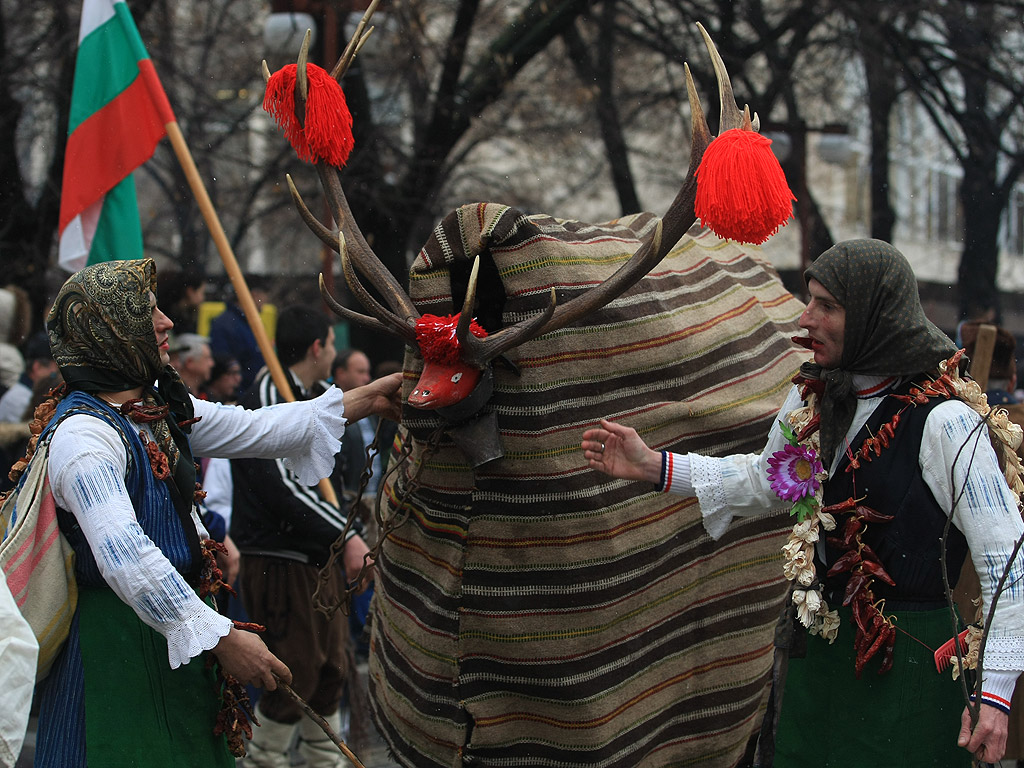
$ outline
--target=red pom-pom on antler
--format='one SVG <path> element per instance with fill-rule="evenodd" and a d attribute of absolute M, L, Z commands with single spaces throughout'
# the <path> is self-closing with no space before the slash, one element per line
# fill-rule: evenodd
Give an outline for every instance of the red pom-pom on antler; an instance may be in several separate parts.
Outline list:
<path fill-rule="evenodd" d="M 313 163 L 324 161 L 338 168 L 345 164 L 354 145 L 351 116 L 340 84 L 322 67 L 307 63 L 308 90 L 304 125 L 300 123 L 295 114 L 295 90 L 297 64 L 287 65 L 271 76 L 267 84 L 263 107 L 284 130 L 285 136 L 302 160 Z"/>
<path fill-rule="evenodd" d="M 725 239 L 760 244 L 778 231 L 792 215 L 792 204 L 795 199 L 777 159 L 770 149 L 771 140 L 751 130 L 731 129 L 714 139 L 706 150 L 696 173 L 697 185 L 695 212 L 703 224 Z"/>
<path fill-rule="evenodd" d="M 452 365 L 459 361 L 460 347 L 457 337 L 457 330 L 460 314 L 441 316 L 425 314 L 416 321 L 416 337 L 424 360 L 433 363 Z M 488 335 L 486 330 L 473 319 L 470 324 L 470 331 L 474 336 L 482 338 Z"/>

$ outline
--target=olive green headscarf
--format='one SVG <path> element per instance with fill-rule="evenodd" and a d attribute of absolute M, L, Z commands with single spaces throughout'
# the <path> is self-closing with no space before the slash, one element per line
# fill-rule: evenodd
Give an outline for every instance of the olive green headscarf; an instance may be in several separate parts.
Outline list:
<path fill-rule="evenodd" d="M 926 317 L 920 303 L 916 279 L 910 264 L 898 250 L 886 242 L 872 239 L 859 239 L 840 242 L 820 255 L 804 273 L 805 280 L 815 279 L 823 285 L 845 309 L 844 344 L 839 368 L 823 371 L 813 363 L 805 364 L 804 373 L 825 380 L 826 386 L 821 401 L 821 452 L 826 467 L 830 466 L 834 453 L 850 427 L 856 406 L 856 398 L 852 378 L 854 374 L 885 376 L 911 376 L 930 371 L 956 351 L 955 343 Z"/>
<path fill-rule="evenodd" d="M 178 496 L 175 501 L 180 511 L 187 507 L 190 511 L 195 489 L 195 469 L 185 432 L 190 431 L 190 425 L 180 428 L 178 423 L 190 420 L 195 415 L 186 388 L 173 368 L 163 364 L 156 341 L 149 292 L 156 293 L 156 268 L 152 259 L 103 262 L 84 268 L 70 277 L 61 288 L 49 313 L 46 324 L 52 353 L 69 388 L 89 393 L 116 392 L 142 387 L 144 401 L 149 405 L 169 406 L 168 416 L 151 424 L 158 445 L 168 458 Z"/>

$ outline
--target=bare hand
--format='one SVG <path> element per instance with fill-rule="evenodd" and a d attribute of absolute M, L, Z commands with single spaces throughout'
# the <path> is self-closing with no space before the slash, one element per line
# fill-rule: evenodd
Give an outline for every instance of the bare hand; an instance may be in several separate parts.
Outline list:
<path fill-rule="evenodd" d="M 355 422 L 372 413 L 396 421 L 400 421 L 401 411 L 401 390 L 403 373 L 397 372 L 390 375 L 379 378 L 363 386 L 354 388 L 345 392 L 344 397 L 345 416 L 349 422 Z"/>
<path fill-rule="evenodd" d="M 240 552 L 229 535 L 225 535 L 223 543 L 227 551 L 226 553 L 217 552 L 216 556 L 218 565 L 221 569 L 223 574 L 222 580 L 229 585 L 233 585 L 238 574 L 240 566 L 240 561 L 241 557 Z"/>
<path fill-rule="evenodd" d="M 212 650 L 225 672 L 236 678 L 243 684 L 262 687 L 269 691 L 275 690 L 277 686 L 276 675 L 284 682 L 290 684 L 293 677 L 288 667 L 269 650 L 259 636 L 249 631 L 232 628 Z"/>
<path fill-rule="evenodd" d="M 1008 728 L 1008 715 L 997 708 L 983 703 L 980 708 L 979 719 L 972 733 L 969 707 L 965 707 L 962 716 L 962 725 L 957 744 L 972 754 L 979 762 L 996 763 L 1001 760 L 1005 752 Z"/>
<path fill-rule="evenodd" d="M 619 478 L 659 483 L 661 475 L 661 454 L 649 449 L 633 428 L 627 427 L 602 419 L 598 428 L 589 429 L 584 432 L 581 446 L 591 468 Z"/>
<path fill-rule="evenodd" d="M 343 558 L 347 583 L 351 584 L 360 578 L 360 574 L 362 570 L 362 576 L 358 592 L 364 592 L 374 579 L 373 560 L 365 560 L 365 555 L 369 552 L 369 548 L 360 536 L 356 535 L 348 539 L 344 547 Z M 363 572 L 364 561 L 367 566 Z"/>

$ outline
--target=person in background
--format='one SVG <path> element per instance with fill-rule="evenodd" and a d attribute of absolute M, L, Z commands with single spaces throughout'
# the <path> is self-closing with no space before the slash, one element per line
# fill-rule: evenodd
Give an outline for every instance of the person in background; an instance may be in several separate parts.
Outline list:
<path fill-rule="evenodd" d="M 53 358 L 45 331 L 30 336 L 22 348 L 22 355 L 25 361 L 25 367 L 17 382 L 0 397 L 0 422 L 21 422 L 30 420 L 32 414 L 26 413 L 32 398 L 33 389 L 37 382 L 46 378 L 57 371 L 57 366 Z"/>
<path fill-rule="evenodd" d="M 233 404 L 238 400 L 242 374 L 241 367 L 237 360 L 231 357 L 219 357 L 215 356 L 208 381 L 202 390 L 201 397 L 210 401 L 228 404 Z"/>
<path fill-rule="evenodd" d="M 359 429 L 352 429 L 342 446 L 342 476 L 346 491 L 351 494 L 358 493 L 363 473 L 367 463 L 367 449 L 377 437 L 377 447 L 370 456 L 370 468 L 372 472 L 368 479 L 363 495 L 364 506 L 368 507 L 373 504 L 388 460 L 398 425 L 395 421 L 371 416 L 355 424 Z M 333 367 L 332 381 L 344 391 L 364 384 L 370 380 L 370 363 L 364 352 L 352 349 L 339 351 Z M 377 366 L 376 378 L 403 371 L 401 365 L 394 362 Z M 368 519 L 372 516 L 365 509 L 363 515 Z"/>
<path fill-rule="evenodd" d="M 18 348 L 24 341 L 30 331 L 31 323 L 31 310 L 28 296 L 24 290 L 17 286 L 9 285 L 0 289 L 0 396 L 16 384 L 25 366 L 24 360 Z"/>
<path fill-rule="evenodd" d="M 177 372 L 191 396 L 202 399 L 202 387 L 208 381 L 213 362 L 207 337 L 192 333 L 184 333 L 169 338 L 170 364 Z M 240 565 L 240 553 L 228 534 L 228 520 L 208 505 L 205 498 L 200 504 L 202 522 L 213 540 L 224 544 L 227 551 L 218 553 L 217 560 L 224 574 L 224 581 L 230 585 L 235 581 Z M 206 472 L 211 459 L 196 456 L 198 466 L 197 479 L 206 487 Z M 224 601 L 224 596 L 218 596 L 218 605 Z"/>
<path fill-rule="evenodd" d="M 813 352 L 813 363 L 804 363 L 761 454 L 716 457 L 651 451 L 634 429 L 608 421 L 583 433 L 582 447 L 589 467 L 619 478 L 647 481 L 664 491 L 697 498 L 705 528 L 714 539 L 723 535 L 733 516 L 789 511 L 796 515 L 783 570 L 793 584 L 790 616 L 777 637 L 801 637 L 805 654 L 790 653 L 775 747 L 774 767 L 854 766 L 868 768 L 897 765 L 967 766 L 973 757 L 989 763 L 1000 760 L 1005 750 L 1010 699 L 1024 664 L 1024 556 L 1014 551 L 1024 523 L 981 418 L 967 403 L 940 391 L 919 401 L 912 391 L 922 392 L 958 351 L 952 341 L 924 316 L 912 268 L 897 248 L 878 240 L 850 240 L 831 247 L 805 271 L 810 300 L 798 323 L 808 334 L 800 343 Z M 953 588 L 969 550 L 980 580 L 984 606 L 991 606 L 996 583 L 1008 567 L 1010 588 L 1001 593 L 987 636 L 979 720 L 973 725 L 958 683 L 934 671 L 934 651 L 953 634 L 941 566 Z M 1010 448 L 1000 445 L 1004 461 Z"/>
<path fill-rule="evenodd" d="M 374 419 L 365 419 L 354 425 L 342 443 L 341 462 L 341 472 L 345 491 L 351 494 L 358 492 L 362 473 L 367 462 L 366 449 L 373 442 L 378 422 Z M 344 391 L 365 384 L 371 380 L 370 362 L 366 354 L 357 349 L 345 349 L 338 352 L 331 370 L 331 381 Z M 370 459 L 373 473 L 369 479 L 364 495 L 368 499 L 375 496 L 382 471 L 379 450 Z"/>
<path fill-rule="evenodd" d="M 204 504 L 209 513 L 216 515 L 224 521 L 225 531 L 229 531 L 231 523 L 233 486 L 232 481 L 230 460 L 221 458 L 213 458 L 205 461 L 203 465 L 203 485 L 206 492 Z M 237 402 L 241 377 L 241 369 L 237 361 L 232 358 L 214 358 L 209 379 L 199 395 L 201 399 L 232 406 Z M 230 598 L 229 603 L 232 607 L 230 615 L 243 621 L 244 610 L 236 600 Z M 227 580 L 236 590 L 240 589 L 232 578 Z"/>
<path fill-rule="evenodd" d="M 168 271 L 161 272 L 158 289 L 166 305 L 165 312 L 174 324 L 178 334 L 196 333 L 200 306 L 205 300 L 207 281 L 205 273 L 194 265 L 180 272 Z"/>
<path fill-rule="evenodd" d="M 335 568 L 324 586 L 326 600 L 339 600 L 350 583 L 361 579 L 368 548 L 360 535 L 360 524 L 348 525 L 349 508 L 342 497 L 338 507 L 320 497 L 316 488 L 296 477 L 282 461 L 250 459 L 231 460 L 233 491 L 230 533 L 242 552 L 240 591 L 247 615 L 267 628 L 263 636 L 271 650 L 289 664 L 294 676 L 293 689 L 339 733 L 343 724 L 339 707 L 348 670 L 348 617 L 338 610 L 330 620 L 313 608 L 311 597 L 318 588 L 318 572 L 329 560 L 333 543 L 348 529 L 343 546 L 343 567 Z M 288 750 L 297 730 L 299 735 L 298 750 L 310 768 L 340 767 L 346 765 L 341 754 L 290 697 L 269 691 L 260 697 L 256 714 L 263 726 L 254 734 L 250 757 L 255 766 L 289 766 Z M 295 400 L 306 401 L 312 389 L 328 376 L 335 356 L 334 333 L 323 312 L 304 306 L 290 306 L 279 314 L 276 338 L 277 356 L 290 379 Z M 264 372 L 239 403 L 257 412 L 278 409 L 283 399 L 271 376 Z M 382 381 L 400 382 L 399 374 L 348 391 L 353 393 Z M 351 421 L 358 422 L 361 415 L 350 414 Z"/>
<path fill-rule="evenodd" d="M 344 391 L 368 383 L 371 379 L 371 368 L 369 359 L 365 353 L 356 349 L 343 349 L 336 354 L 331 373 L 333 383 Z"/>
<path fill-rule="evenodd" d="M 264 365 L 264 360 L 253 332 L 241 307 L 233 300 L 228 300 L 224 311 L 211 322 L 209 335 L 211 351 L 215 357 L 231 357 L 237 360 L 241 368 L 242 375 L 240 390 L 244 392 L 250 387 L 256 376 Z M 252 297 L 258 310 L 268 299 L 269 295 L 263 281 L 255 276 L 249 276 L 249 286 Z"/>
<path fill-rule="evenodd" d="M 374 370 L 374 377 L 379 378 L 397 372 L 403 372 L 403 365 L 400 361 L 389 359 L 381 361 L 377 364 Z"/>
<path fill-rule="evenodd" d="M 358 497 L 367 460 L 367 449 L 377 437 L 377 447 L 370 455 L 370 474 L 356 510 L 363 525 L 369 541 L 375 541 L 377 536 L 376 518 L 373 511 L 379 487 L 398 425 L 395 421 L 372 416 L 351 425 L 339 455 L 342 494 L 352 502 Z M 370 361 L 365 353 L 356 349 L 343 349 L 336 355 L 332 370 L 332 381 L 344 391 L 364 384 L 370 380 Z M 350 621 L 350 630 L 357 656 L 366 657 L 369 651 L 367 622 L 374 589 L 372 583 L 365 591 L 354 597 Z M 391 368 L 378 365 L 377 378 L 402 372 L 401 364 Z"/>
<path fill-rule="evenodd" d="M 26 454 L 32 435 L 30 425 L 37 407 L 50 397 L 51 391 L 63 383 L 63 378 L 55 366 L 54 371 L 35 382 L 32 389 L 31 398 L 25 409 L 23 417 L 19 422 L 8 422 L 0 421 L 0 492 L 8 491 L 15 486 L 15 482 L 11 480 L 9 470 L 15 462 Z"/>
<path fill-rule="evenodd" d="M 210 349 L 208 338 L 194 333 L 186 333 L 175 336 L 173 342 L 176 352 L 172 357 L 172 364 L 193 396 L 200 397 L 204 387 L 209 382 L 214 362 Z"/>

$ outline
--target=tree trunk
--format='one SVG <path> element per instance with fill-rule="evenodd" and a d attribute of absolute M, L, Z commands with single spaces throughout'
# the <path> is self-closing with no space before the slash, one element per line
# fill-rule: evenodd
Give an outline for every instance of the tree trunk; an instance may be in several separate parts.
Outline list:
<path fill-rule="evenodd" d="M 992 131 L 989 115 L 994 110 L 989 96 L 990 88 L 986 75 L 976 67 L 977 60 L 984 57 L 990 37 L 996 35 L 996 30 L 988 29 L 990 22 L 977 25 L 964 25 L 957 28 L 961 45 L 957 68 L 964 82 L 964 108 L 960 123 L 967 138 L 967 154 L 961 165 L 964 174 L 959 191 L 964 223 L 964 241 L 958 273 L 960 319 L 985 317 L 992 311 L 995 322 L 1001 322 L 1001 307 L 996 281 L 998 269 L 1000 220 L 1012 185 L 999 183 L 1000 133 Z M 999 130 L 1005 130 L 1006 125 L 998 125 Z"/>
<path fill-rule="evenodd" d="M 1001 307 L 996 281 L 998 266 L 998 237 L 1001 215 L 1006 203 L 998 197 L 994 168 L 986 168 L 976 160 L 964 164 L 964 177 L 960 190 L 960 199 L 964 215 L 964 241 L 958 273 L 960 319 L 979 317 L 989 310 L 995 310 L 994 320 L 1001 323 Z"/>
<path fill-rule="evenodd" d="M 889 196 L 890 156 L 890 119 L 897 95 L 891 63 L 878 47 L 882 38 L 879 20 L 868 18 L 874 5 L 869 5 L 858 26 L 860 43 L 867 85 L 870 128 L 870 233 L 873 238 L 891 242 L 896 215 Z"/>
<path fill-rule="evenodd" d="M 592 83 L 597 87 L 596 112 L 613 183 L 619 200 L 622 216 L 641 211 L 641 206 L 629 161 L 628 150 L 615 98 L 613 69 L 615 0 L 605 0 L 601 20 L 600 36 L 595 58 L 591 57 L 586 44 L 574 26 L 570 26 L 563 36 L 578 76 L 585 85 Z"/>

